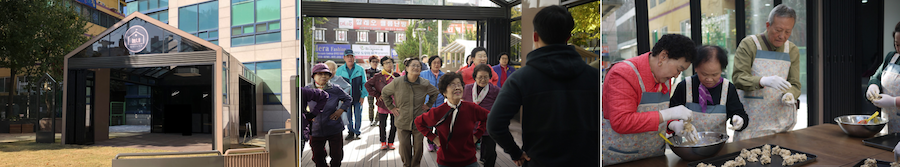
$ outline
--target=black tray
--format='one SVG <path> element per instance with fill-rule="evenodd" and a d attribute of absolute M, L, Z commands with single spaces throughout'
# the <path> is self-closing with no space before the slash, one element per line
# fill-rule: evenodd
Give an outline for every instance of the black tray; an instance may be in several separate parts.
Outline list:
<path fill-rule="evenodd" d="M 688 167 L 695 167 L 701 163 L 712 164 L 710 165 L 720 166 L 724 165 L 724 163 L 730 160 L 733 160 L 740 155 L 740 151 L 729 153 L 729 154 L 718 156 L 688 163 Z M 782 167 L 783 157 L 776 155 L 771 155 L 771 163 L 763 165 L 759 161 L 755 162 L 751 162 L 747 161 L 746 166 L 742 167 Z M 787 148 L 779 146 L 780 148 L 790 150 L 791 154 L 798 153 L 807 154 L 807 160 L 805 161 L 795 163 L 788 167 L 793 167 L 802 166 L 810 163 L 816 161 L 816 155 Z M 765 145 L 761 145 L 756 147 L 751 148 L 747 148 L 748 151 L 753 149 L 760 148 L 760 149 Z M 773 148 L 778 145 L 769 144 Z"/>
<path fill-rule="evenodd" d="M 890 164 L 891 162 L 879 160 L 876 159 L 876 166 L 879 167 L 890 167 Z M 863 159 L 856 164 L 852 166 L 854 167 L 858 167 L 864 164 L 866 159 Z"/>
<path fill-rule="evenodd" d="M 882 136 L 876 137 L 875 137 L 863 140 L 864 145 L 886 150 L 889 151 L 893 151 L 894 148 L 900 140 L 900 133 L 893 133 Z"/>

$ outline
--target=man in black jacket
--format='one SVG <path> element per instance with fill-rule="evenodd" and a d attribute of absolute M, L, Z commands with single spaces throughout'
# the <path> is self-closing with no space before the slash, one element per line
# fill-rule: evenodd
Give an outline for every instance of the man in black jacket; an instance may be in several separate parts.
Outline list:
<path fill-rule="evenodd" d="M 535 28 L 534 37 L 534 45 L 536 49 L 529 53 L 526 66 L 509 76 L 501 90 L 488 117 L 487 125 L 488 131 L 495 140 L 519 165 L 530 166 L 599 166 L 599 105 L 599 70 L 588 66 L 574 49 L 566 44 L 574 25 L 573 18 L 566 8 L 554 5 L 545 8 L 536 14 L 533 23 Z M 519 112 L 520 106 L 522 110 L 522 130 L 523 146 L 520 148 L 513 139 L 508 127 L 513 115 Z"/>

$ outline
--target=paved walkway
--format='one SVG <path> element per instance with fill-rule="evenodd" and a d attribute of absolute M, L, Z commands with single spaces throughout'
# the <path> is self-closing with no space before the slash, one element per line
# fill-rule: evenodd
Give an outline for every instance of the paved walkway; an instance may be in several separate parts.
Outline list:
<path fill-rule="evenodd" d="M 362 135 L 360 140 L 355 140 L 351 141 L 345 140 L 343 144 L 344 155 L 341 166 L 348 167 L 389 167 L 402 166 L 402 162 L 399 155 L 399 150 L 380 150 L 379 134 L 379 130 L 377 126 L 368 126 L 369 122 L 364 119 L 362 128 L 361 129 Z M 516 167 L 510 156 L 502 151 L 504 150 L 497 145 L 496 150 L 497 154 L 496 167 Z M 311 159 L 312 153 L 307 141 L 301 153 L 301 166 L 315 166 Z M 423 156 L 421 164 L 424 167 L 436 167 L 436 152 L 429 152 L 424 148 L 425 153 Z M 521 145 L 521 125 L 517 120 L 511 121 L 510 129 L 517 143 Z M 330 161 L 331 157 L 326 157 L 326 161 Z M 423 139 L 423 146 L 428 145 Z M 480 158 L 480 152 L 475 155 Z M 479 162 L 482 167 L 484 162 Z M 342 134 L 346 135 L 346 129 Z M 399 140 L 394 144 L 399 144 Z"/>

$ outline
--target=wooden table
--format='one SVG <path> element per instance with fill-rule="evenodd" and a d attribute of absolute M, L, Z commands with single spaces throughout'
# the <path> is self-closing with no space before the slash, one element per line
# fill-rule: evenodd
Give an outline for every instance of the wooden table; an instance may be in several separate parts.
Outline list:
<path fill-rule="evenodd" d="M 863 159 L 869 158 L 873 158 L 884 161 L 893 161 L 893 152 L 864 145 L 862 141 L 867 138 L 862 138 L 850 137 L 843 132 L 837 124 L 824 124 L 793 131 L 762 137 L 739 141 L 731 143 L 726 143 L 723 147 L 716 155 L 717 156 L 740 151 L 745 148 L 751 148 L 767 144 L 778 145 L 783 147 L 817 155 L 817 160 L 806 166 L 851 166 Z M 671 151 L 667 149 L 665 156 L 659 156 L 621 164 L 613 165 L 610 167 L 625 166 L 686 166 L 690 161 L 683 160 Z"/>

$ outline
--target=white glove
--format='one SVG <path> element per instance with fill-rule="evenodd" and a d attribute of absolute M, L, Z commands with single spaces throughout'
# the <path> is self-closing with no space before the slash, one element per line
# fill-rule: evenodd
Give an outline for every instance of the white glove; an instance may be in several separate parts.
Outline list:
<path fill-rule="evenodd" d="M 785 93 L 782 98 L 782 101 L 785 103 L 790 105 L 791 104 L 796 104 L 796 102 L 792 93 Z"/>
<path fill-rule="evenodd" d="M 688 109 L 682 105 L 677 106 L 659 111 L 660 114 L 663 122 L 670 120 L 687 120 L 691 117 L 692 111 Z"/>
<path fill-rule="evenodd" d="M 684 129 L 684 121 L 682 120 L 676 120 L 678 121 L 673 121 L 668 124 L 668 127 L 669 129 L 674 131 L 674 134 L 680 135 L 683 133 Z"/>
<path fill-rule="evenodd" d="M 732 130 L 736 130 L 741 128 L 743 126 L 744 122 L 743 118 L 737 115 L 733 115 L 732 120 L 731 118 L 732 126 Z"/>
<path fill-rule="evenodd" d="M 783 91 L 788 89 L 791 87 L 790 83 L 783 78 L 779 76 L 765 76 L 767 77 L 762 77 L 759 82 L 762 86 L 766 87 L 770 87 L 778 90 L 782 90 Z"/>
<path fill-rule="evenodd" d="M 866 95 L 867 99 L 872 99 L 880 94 L 880 91 L 879 87 L 875 84 L 871 84 L 868 88 L 866 92 Z"/>
<path fill-rule="evenodd" d="M 897 98 L 886 94 L 881 94 L 882 98 L 879 100 L 872 101 L 873 104 L 881 108 L 896 108 L 896 103 L 895 98 Z"/>

